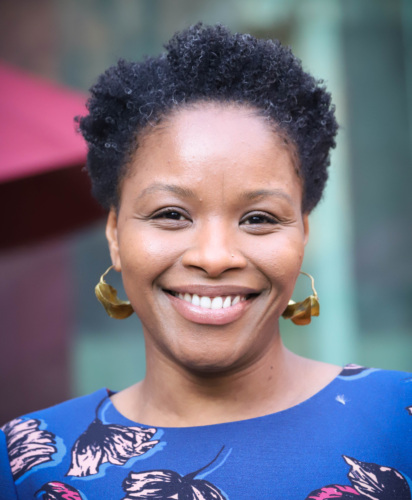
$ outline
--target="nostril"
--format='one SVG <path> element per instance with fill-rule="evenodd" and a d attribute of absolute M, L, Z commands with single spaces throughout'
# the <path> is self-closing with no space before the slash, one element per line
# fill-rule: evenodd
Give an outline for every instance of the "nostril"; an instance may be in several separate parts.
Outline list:
<path fill-rule="evenodd" d="M 229 251 L 222 245 L 205 246 L 199 243 L 199 245 L 186 251 L 182 258 L 182 264 L 185 266 L 200 269 L 210 276 L 215 277 L 230 269 L 238 269 L 246 267 L 247 262 L 244 256 L 240 253 Z"/>

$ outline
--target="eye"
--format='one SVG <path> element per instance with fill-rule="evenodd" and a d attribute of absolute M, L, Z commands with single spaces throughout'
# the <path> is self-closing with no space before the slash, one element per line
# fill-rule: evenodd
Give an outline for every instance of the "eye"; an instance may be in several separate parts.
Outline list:
<path fill-rule="evenodd" d="M 153 225 L 162 229 L 168 229 L 173 230 L 177 229 L 186 228 L 191 222 L 190 216 L 183 209 L 171 207 L 166 207 L 168 208 L 161 209 L 151 215 L 149 218 Z"/>
<path fill-rule="evenodd" d="M 241 220 L 241 224 L 246 225 L 259 225 L 270 224 L 274 225 L 279 223 L 279 220 L 273 216 L 267 213 L 261 212 L 256 212 L 245 215 Z"/>
<path fill-rule="evenodd" d="M 280 219 L 266 212 L 260 212 L 256 211 L 245 214 L 240 221 L 240 225 L 246 233 L 257 235 L 261 235 L 270 234 L 278 230 L 280 222 Z"/>
<path fill-rule="evenodd" d="M 153 219 L 166 219 L 179 221 L 183 220 L 187 220 L 187 219 L 183 214 L 176 210 L 171 209 L 167 209 L 155 214 L 152 218 Z"/>

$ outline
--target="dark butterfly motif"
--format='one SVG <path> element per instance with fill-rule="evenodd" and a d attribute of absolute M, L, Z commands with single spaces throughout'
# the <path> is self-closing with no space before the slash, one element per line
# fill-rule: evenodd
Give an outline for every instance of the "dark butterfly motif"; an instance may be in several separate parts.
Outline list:
<path fill-rule="evenodd" d="M 226 500 L 226 498 L 220 490 L 211 483 L 203 479 L 195 479 L 196 476 L 215 462 L 223 450 L 224 446 L 212 461 L 200 469 L 196 471 L 183 476 L 174 471 L 168 470 L 160 470 L 148 471 L 137 473 L 131 472 L 124 481 L 122 486 L 127 495 L 122 500 L 132 500 L 136 499 L 147 500 L 164 500 L 168 499 L 189 500 Z"/>
<path fill-rule="evenodd" d="M 348 477 L 353 486 L 330 485 L 314 491 L 308 496 L 306 500 L 326 500 L 336 498 L 344 500 L 411 500 L 411 492 L 408 484 L 405 478 L 395 469 L 371 463 L 362 462 L 350 457 L 344 456 L 343 457 L 347 464 L 351 466 Z"/>
<path fill-rule="evenodd" d="M 98 473 L 100 465 L 109 462 L 115 465 L 123 465 L 130 459 L 141 455 L 147 452 L 155 446 L 160 441 L 149 441 L 158 430 L 154 428 L 128 427 L 114 424 L 110 425 L 103 424 L 100 419 L 96 418 L 87 429 L 76 441 L 72 449 L 72 456 L 71 465 L 66 476 L 84 477 Z"/>
<path fill-rule="evenodd" d="M 349 364 L 344 367 L 344 368 L 339 375 L 339 376 L 344 377 L 357 375 L 362 372 L 369 369 L 369 368 L 360 365 L 354 364 Z"/>
<path fill-rule="evenodd" d="M 7 443 L 10 463 L 12 474 L 15 481 L 32 468 L 38 465 L 52 460 L 51 455 L 57 452 L 55 445 L 55 435 L 48 431 L 39 429 L 41 422 L 36 419 L 31 419 L 17 418 L 4 425 L 2 429 L 5 434 Z"/>
<path fill-rule="evenodd" d="M 83 500 L 83 498 L 78 490 L 67 484 L 58 481 L 54 481 L 44 484 L 36 493 L 36 497 L 42 500 Z"/>

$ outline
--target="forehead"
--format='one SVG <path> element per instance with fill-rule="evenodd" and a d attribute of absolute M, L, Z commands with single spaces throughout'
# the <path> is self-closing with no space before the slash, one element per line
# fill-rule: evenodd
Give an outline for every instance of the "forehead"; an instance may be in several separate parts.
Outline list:
<path fill-rule="evenodd" d="M 147 183 L 160 180 L 165 183 L 178 177 L 181 184 L 193 184 L 206 181 L 232 183 L 236 180 L 238 185 L 247 183 L 262 184 L 273 181 L 287 183 L 297 183 L 301 188 L 295 165 L 293 151 L 291 147 L 277 131 L 275 126 L 255 110 L 247 107 L 212 103 L 203 103 L 174 111 L 163 119 L 161 123 L 140 136 L 138 148 L 130 164 L 128 179 L 139 177 L 139 183 L 143 190 Z"/>
<path fill-rule="evenodd" d="M 258 115 L 256 110 L 250 108 L 231 105 L 222 105 L 214 103 L 202 103 L 189 108 L 179 110 L 168 116 L 159 128 L 160 135 L 163 131 L 167 131 L 187 154 L 199 154 L 199 147 L 204 146 L 210 151 L 214 151 L 218 154 L 233 154 L 233 148 L 235 144 L 243 149 L 258 148 L 264 146 L 266 141 L 281 144 L 280 138 L 275 132 L 275 127 L 265 117 Z"/>
<path fill-rule="evenodd" d="M 131 163 L 136 167 L 141 160 L 159 152 L 159 146 L 163 149 L 170 148 L 170 153 L 178 147 L 180 154 L 189 157 L 199 157 L 204 153 L 233 157 L 235 152 L 240 150 L 258 150 L 273 154 L 283 151 L 289 153 L 292 161 L 297 168 L 294 148 L 283 132 L 269 119 L 261 115 L 258 110 L 242 105 L 200 102 L 190 106 L 174 110 L 163 118 L 159 124 L 152 128 L 146 128 L 141 134 L 138 141 L 139 146 Z"/>

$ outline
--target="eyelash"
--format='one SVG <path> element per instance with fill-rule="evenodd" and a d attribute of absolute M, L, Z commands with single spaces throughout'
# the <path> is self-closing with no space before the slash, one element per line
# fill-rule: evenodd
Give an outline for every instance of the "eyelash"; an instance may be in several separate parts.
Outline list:
<path fill-rule="evenodd" d="M 247 215 L 241 219 L 240 224 L 248 225 L 252 226 L 257 225 L 270 224 L 274 225 L 280 222 L 277 218 L 267 213 L 260 212 L 256 212 Z M 150 217 L 154 220 L 164 219 L 177 222 L 190 221 L 189 217 L 181 212 L 179 209 L 168 208 L 159 212 Z M 257 218 L 261 219 L 259 222 L 255 221 L 255 223 L 248 223 L 252 218 Z"/>
<path fill-rule="evenodd" d="M 189 220 L 187 216 L 183 214 L 180 210 L 171 208 L 169 208 L 154 214 L 151 218 L 151 219 L 156 220 L 161 219 L 165 219 L 174 221 L 178 221 Z M 178 216 L 177 218 L 173 217 L 167 217 L 167 216 L 172 214 L 176 214 Z"/>
<path fill-rule="evenodd" d="M 243 217 L 240 223 L 244 223 L 249 220 L 255 217 L 257 218 L 264 219 L 264 221 L 262 222 L 255 222 L 255 224 L 246 223 L 245 225 L 257 225 L 268 224 L 272 224 L 274 225 L 279 223 L 281 221 L 275 217 L 267 213 L 261 212 L 254 212 L 256 213 L 247 214 L 247 216 Z"/>

